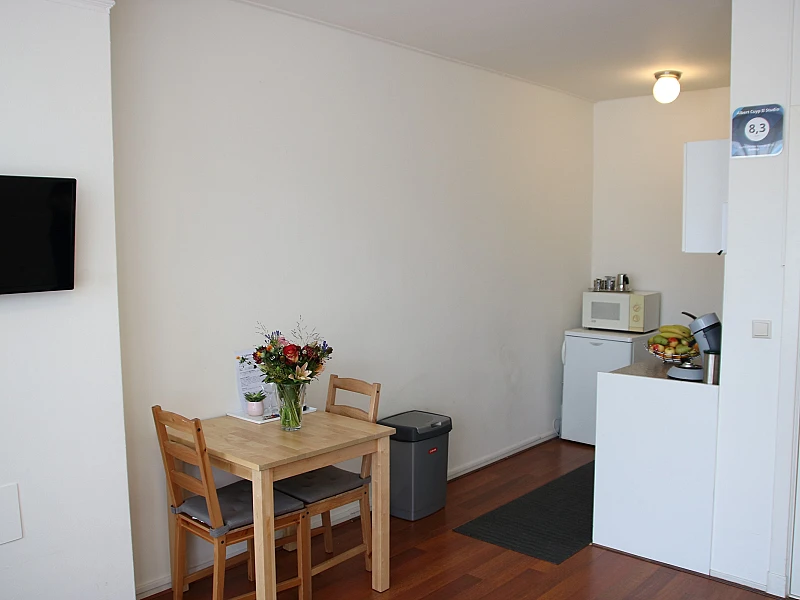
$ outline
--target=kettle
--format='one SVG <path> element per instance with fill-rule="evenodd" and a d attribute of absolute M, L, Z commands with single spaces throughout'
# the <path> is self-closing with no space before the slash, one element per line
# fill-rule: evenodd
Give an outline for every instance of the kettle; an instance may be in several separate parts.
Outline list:
<path fill-rule="evenodd" d="M 627 292 L 631 291 L 630 281 L 627 274 L 621 273 L 617 275 L 616 280 L 615 290 L 619 292 Z"/>

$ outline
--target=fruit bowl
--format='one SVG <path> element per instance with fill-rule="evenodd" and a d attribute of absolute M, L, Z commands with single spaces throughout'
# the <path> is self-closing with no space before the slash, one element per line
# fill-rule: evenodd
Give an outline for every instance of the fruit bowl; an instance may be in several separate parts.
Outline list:
<path fill-rule="evenodd" d="M 700 354 L 698 345 L 689 328 L 682 325 L 663 325 L 645 344 L 648 352 L 664 361 L 665 363 L 678 364 L 689 362 Z"/>
<path fill-rule="evenodd" d="M 660 352 L 652 349 L 652 347 L 645 342 L 645 346 L 649 353 L 661 359 L 666 363 L 673 364 L 679 364 L 690 361 L 692 359 L 697 357 L 701 354 L 697 351 L 692 350 L 686 353 L 669 355 L 663 352 Z"/>

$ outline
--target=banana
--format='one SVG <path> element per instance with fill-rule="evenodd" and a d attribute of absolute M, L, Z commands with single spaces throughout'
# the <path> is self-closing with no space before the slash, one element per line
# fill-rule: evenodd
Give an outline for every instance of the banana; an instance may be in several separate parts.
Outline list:
<path fill-rule="evenodd" d="M 668 324 L 670 325 L 665 325 L 661 326 L 661 329 L 670 329 L 683 331 L 687 333 L 690 333 L 690 329 L 687 327 L 683 325 L 677 324 Z"/>
<path fill-rule="evenodd" d="M 686 337 L 683 333 L 678 330 L 667 328 L 663 328 L 660 330 L 660 334 L 665 337 L 674 337 L 680 339 Z"/>
<path fill-rule="evenodd" d="M 670 333 L 670 337 L 675 337 L 675 333 L 680 338 L 687 338 L 691 336 L 691 331 L 687 327 L 680 325 L 666 325 L 659 328 L 662 334 Z"/>

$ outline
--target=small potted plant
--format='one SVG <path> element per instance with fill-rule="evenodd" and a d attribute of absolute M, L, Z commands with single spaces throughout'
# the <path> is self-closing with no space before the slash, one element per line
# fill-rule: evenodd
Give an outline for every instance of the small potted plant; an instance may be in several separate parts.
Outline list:
<path fill-rule="evenodd" d="M 263 391 L 259 391 L 255 392 L 250 392 L 243 394 L 247 402 L 247 414 L 251 416 L 263 416 L 264 412 L 264 399 L 267 397 Z"/>

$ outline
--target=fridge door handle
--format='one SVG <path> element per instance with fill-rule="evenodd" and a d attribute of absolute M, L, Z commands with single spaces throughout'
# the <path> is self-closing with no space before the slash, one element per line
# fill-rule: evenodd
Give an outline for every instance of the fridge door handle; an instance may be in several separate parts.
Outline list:
<path fill-rule="evenodd" d="M 565 339 L 562 344 L 561 355 L 562 361 L 562 365 L 566 365 L 566 339 Z"/>
<path fill-rule="evenodd" d="M 595 346 L 601 346 L 604 344 L 601 342 L 590 342 L 590 345 Z"/>

